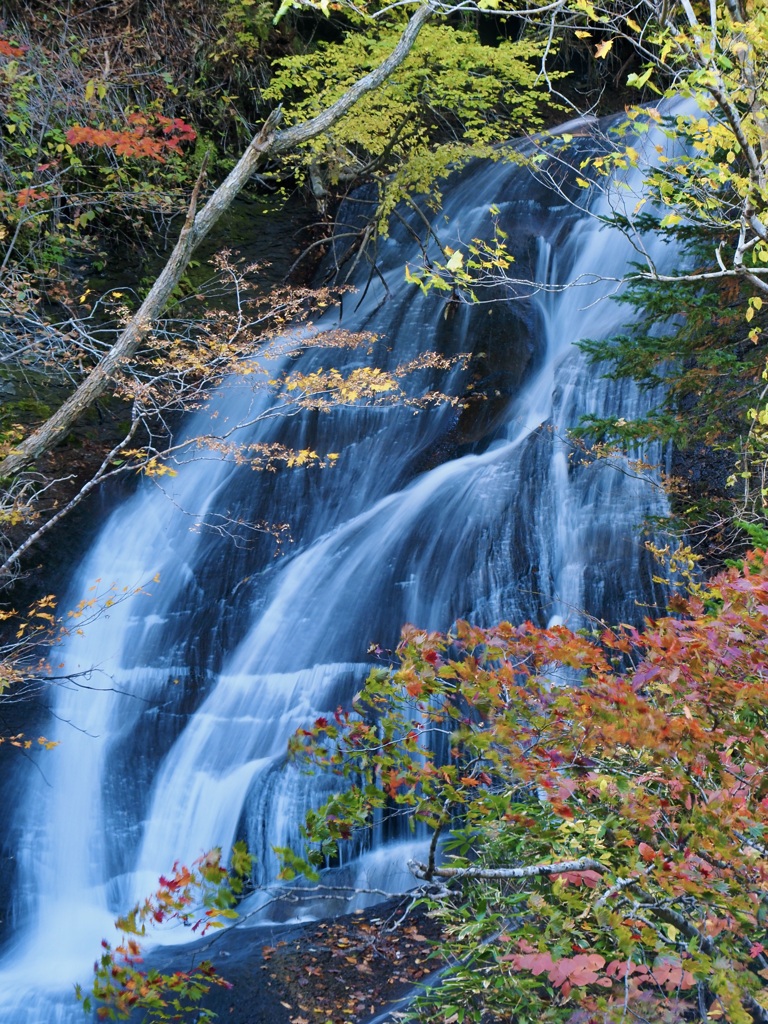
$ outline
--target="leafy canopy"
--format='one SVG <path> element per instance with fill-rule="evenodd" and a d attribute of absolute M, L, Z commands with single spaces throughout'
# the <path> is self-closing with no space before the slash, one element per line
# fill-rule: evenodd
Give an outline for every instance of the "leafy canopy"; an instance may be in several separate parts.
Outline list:
<path fill-rule="evenodd" d="M 536 75 L 545 44 L 537 40 L 501 41 L 495 46 L 483 45 L 476 30 L 454 28 L 446 24 L 426 24 L 408 58 L 380 88 L 362 98 L 353 111 L 322 136 L 312 140 L 289 158 L 300 179 L 312 175 L 314 188 L 340 185 L 368 172 L 376 175 L 379 189 L 378 226 L 383 232 L 398 201 L 426 192 L 435 208 L 442 198 L 435 182 L 477 155 L 492 155 L 490 145 L 518 133 L 534 131 L 542 125 L 542 104 L 548 99 Z M 275 74 L 264 96 L 275 101 L 291 101 L 286 116 L 289 125 L 325 110 L 355 82 L 378 65 L 391 52 L 402 28 L 400 21 L 366 22 L 353 18 L 340 42 L 321 42 L 307 53 L 290 55 L 275 62 Z"/>

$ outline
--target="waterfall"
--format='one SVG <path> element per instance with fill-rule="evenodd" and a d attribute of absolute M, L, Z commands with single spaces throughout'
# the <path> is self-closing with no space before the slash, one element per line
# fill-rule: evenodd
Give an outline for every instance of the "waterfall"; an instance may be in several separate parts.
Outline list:
<path fill-rule="evenodd" d="M 61 605 L 72 608 L 96 581 L 142 592 L 117 603 L 60 651 L 61 675 L 88 674 L 53 688 L 50 734 L 61 746 L 20 765 L 9 841 L 16 848 L 11 927 L 0 966 L 0 1017 L 11 1024 L 49 1024 L 79 1019 L 70 997 L 72 982 L 83 979 L 116 914 L 154 889 L 160 873 L 245 835 L 256 855 L 262 880 L 274 877 L 272 846 L 295 843 L 304 809 L 322 797 L 322 782 L 285 763 L 286 740 L 297 727 L 349 701 L 369 669 L 368 646 L 394 647 L 403 622 L 444 630 L 459 616 L 487 626 L 502 618 L 579 626 L 589 614 L 613 621 L 637 621 L 663 597 L 654 583 L 639 528 L 644 519 L 666 512 L 658 482 L 574 456 L 565 434 L 586 413 L 632 418 L 650 401 L 629 383 L 604 381 L 573 344 L 583 337 L 607 337 L 621 329 L 627 309 L 605 298 L 612 286 L 599 282 L 558 291 L 557 285 L 603 270 L 618 278 L 634 253 L 626 238 L 547 189 L 523 167 L 501 161 L 470 167 L 450 187 L 434 229 L 451 245 L 490 233 L 492 204 L 517 253 L 517 271 L 553 286 L 486 306 L 461 305 L 448 317 L 444 297 L 405 284 L 403 263 L 420 257 L 410 231 L 402 226 L 378 249 L 378 270 L 361 300 L 346 298 L 342 327 L 379 334 L 378 359 L 391 369 L 426 350 L 476 353 L 468 368 L 420 372 L 413 388 L 467 395 L 479 383 L 488 397 L 471 408 L 337 407 L 326 413 L 258 420 L 247 439 L 340 454 L 334 467 L 262 473 L 215 458 L 193 459 L 169 482 L 148 481 L 106 520 Z M 259 418 L 270 398 L 252 392 L 246 375 L 226 382 L 209 405 L 186 418 L 187 437 L 211 432 L 211 418 Z M 200 522 L 287 520 L 292 541 L 278 558 L 268 536 L 244 545 Z M 335 350 L 334 365 L 358 365 L 361 352 Z M 632 204 L 642 175 L 631 171 L 622 192 Z M 658 266 L 673 257 L 659 240 L 648 239 Z M 305 372 L 322 358 L 311 351 L 292 364 Z M 376 850 L 358 868 L 376 879 Z M 338 325 L 336 308 L 316 326 L 322 332 Z M 616 195 L 595 201 L 601 213 Z"/>

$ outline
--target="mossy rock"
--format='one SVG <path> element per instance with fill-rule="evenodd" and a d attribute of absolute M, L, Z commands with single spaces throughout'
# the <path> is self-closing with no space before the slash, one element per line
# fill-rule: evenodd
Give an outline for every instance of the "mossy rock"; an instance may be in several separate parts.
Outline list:
<path fill-rule="evenodd" d="M 18 398 L 8 402 L 4 402 L 0 414 L 0 426 L 5 427 L 12 423 L 18 423 L 25 426 L 47 419 L 51 415 L 52 409 L 48 404 L 38 399 L 31 398 Z"/>

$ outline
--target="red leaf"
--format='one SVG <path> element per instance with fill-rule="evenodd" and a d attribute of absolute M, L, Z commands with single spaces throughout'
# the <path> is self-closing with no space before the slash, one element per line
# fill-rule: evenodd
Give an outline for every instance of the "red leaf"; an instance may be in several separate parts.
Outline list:
<path fill-rule="evenodd" d="M 552 970 L 553 962 L 550 952 L 541 952 L 518 954 L 507 954 L 501 958 L 502 961 L 509 962 L 514 970 L 527 970 L 536 975 Z"/>
<path fill-rule="evenodd" d="M 559 874 L 555 877 L 560 879 L 566 884 L 585 885 L 589 888 L 594 889 L 601 882 L 601 877 L 599 873 L 591 869 L 581 871 L 570 871 Z"/>
<path fill-rule="evenodd" d="M 571 958 L 563 958 L 557 961 L 549 973 L 549 978 L 555 986 L 563 988 L 566 982 L 578 986 L 594 983 L 598 980 L 598 972 L 605 964 L 604 958 L 598 954 L 579 954 Z"/>
<path fill-rule="evenodd" d="M 647 966 L 643 964 L 637 964 L 630 961 L 621 961 L 615 960 L 608 964 L 606 968 L 606 974 L 610 977 L 614 977 L 620 981 L 627 977 L 637 974 L 648 974 L 649 970 Z"/>
<path fill-rule="evenodd" d="M 0 55 L 10 57 L 19 58 L 24 56 L 26 52 L 26 47 L 14 46 L 4 39 L 0 39 Z"/>
<path fill-rule="evenodd" d="M 690 972 L 684 970 L 679 962 L 672 958 L 666 958 L 655 964 L 652 970 L 652 976 L 655 982 L 670 991 L 680 988 L 682 989 L 691 988 L 695 985 L 695 980 Z"/>

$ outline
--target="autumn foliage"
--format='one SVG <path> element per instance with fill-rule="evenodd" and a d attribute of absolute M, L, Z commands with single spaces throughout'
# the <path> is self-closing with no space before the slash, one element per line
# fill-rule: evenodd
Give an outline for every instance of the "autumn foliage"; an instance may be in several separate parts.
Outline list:
<path fill-rule="evenodd" d="M 313 764 L 345 776 L 350 784 L 306 820 L 306 836 L 314 844 L 306 870 L 313 870 L 345 839 L 385 815 L 404 815 L 431 840 L 426 863 L 410 867 L 426 883 L 425 898 L 447 927 L 445 950 L 454 965 L 435 994 L 425 993 L 419 1019 L 559 1021 L 580 1024 L 636 1019 L 651 1021 L 720 1020 L 743 1024 L 768 1020 L 768 892 L 768 778 L 767 708 L 768 576 L 761 554 L 752 554 L 742 569 L 732 568 L 675 605 L 672 614 L 640 630 L 626 626 L 593 634 L 504 623 L 485 631 L 460 622 L 448 635 L 404 630 L 397 671 L 374 670 L 351 712 L 340 710 L 296 735 L 293 751 Z M 288 872 L 303 867 L 299 858 L 286 858 Z"/>
<path fill-rule="evenodd" d="M 182 143 L 192 143 L 197 137 L 194 129 L 182 119 L 166 117 L 156 112 L 135 112 L 127 116 L 127 128 L 120 130 L 75 125 L 66 131 L 66 140 L 71 146 L 86 145 L 111 149 L 119 156 L 130 158 L 148 158 L 163 163 L 169 152 L 180 153 Z"/>
<path fill-rule="evenodd" d="M 234 907 L 250 874 L 251 860 L 243 845 L 238 842 L 232 851 L 228 867 L 223 862 L 220 850 L 214 850 L 198 859 L 189 867 L 175 864 L 169 877 L 161 876 L 157 891 L 115 923 L 122 936 L 121 941 L 114 947 L 104 939 L 100 958 L 94 963 L 94 979 L 91 990 L 87 995 L 78 985 L 75 993 L 89 1016 L 94 1010 L 98 1020 L 124 1020 L 141 1010 L 146 1024 L 187 1020 L 193 1012 L 195 1021 L 210 1021 L 215 1015 L 200 1004 L 212 986 L 232 987 L 208 961 L 200 961 L 187 971 L 176 970 L 169 973 L 146 966 L 141 943 L 149 928 L 165 925 L 183 925 L 201 936 L 238 916 Z"/>

